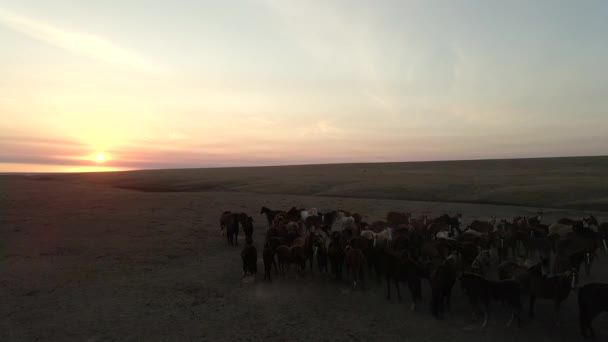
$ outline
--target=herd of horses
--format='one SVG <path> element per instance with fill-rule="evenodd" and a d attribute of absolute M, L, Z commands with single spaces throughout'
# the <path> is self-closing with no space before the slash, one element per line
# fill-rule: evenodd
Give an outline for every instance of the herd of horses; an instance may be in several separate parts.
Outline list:
<path fill-rule="evenodd" d="M 299 273 L 304 274 L 308 265 L 312 273 L 316 261 L 319 272 L 332 274 L 336 280 L 349 279 L 354 289 L 364 287 L 366 277 L 385 278 L 387 287 L 386 297 L 390 300 L 392 283 L 401 301 L 400 283 L 407 284 L 412 300 L 413 311 L 421 300 L 423 280 L 427 280 L 431 290 L 431 311 L 436 318 L 442 319 L 445 311 L 449 310 L 452 290 L 458 280 L 471 305 L 473 317 L 483 316 L 482 326 L 487 325 L 490 303 L 496 300 L 512 310 L 508 326 L 515 320 L 520 324 L 521 299 L 526 294 L 529 300 L 529 315 L 533 318 L 536 299 L 551 300 L 554 305 L 555 322 L 558 323 L 561 303 L 578 287 L 578 295 L 580 333 L 586 337 L 595 335 L 591 325 L 592 320 L 603 311 L 608 311 L 608 283 L 593 283 L 577 287 L 583 265 L 586 277 L 590 274 L 593 262 L 601 250 L 608 253 L 608 223 L 601 224 L 591 215 L 578 220 L 563 218 L 550 225 L 542 223 L 542 210 L 534 217 L 516 217 L 510 220 L 492 218 L 486 221 L 476 220 L 464 227 L 461 214 L 414 218 L 408 212 L 388 212 L 385 221 L 365 222 L 361 214 L 340 210 L 322 213 L 314 209 L 273 210 L 262 206 L 260 213 L 265 215 L 268 224 L 263 249 L 264 279 L 270 281 L 273 267 L 276 274 L 286 274 L 294 264 Z M 238 236 L 241 226 L 246 242 L 241 252 L 244 276 L 257 274 L 257 251 L 253 243 L 253 218 L 245 213 L 226 211 L 220 217 L 221 232 L 225 234 L 229 244 L 238 246 Z M 496 276 L 489 274 L 492 262 L 497 259 Z"/>

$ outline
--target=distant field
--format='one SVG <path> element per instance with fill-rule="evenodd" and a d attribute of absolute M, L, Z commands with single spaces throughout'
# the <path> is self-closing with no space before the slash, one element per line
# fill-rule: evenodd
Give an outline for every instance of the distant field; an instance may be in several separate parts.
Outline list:
<path fill-rule="evenodd" d="M 430 311 L 430 285 L 423 281 L 423 299 L 416 313 L 410 311 L 409 290 L 402 284 L 403 301 L 386 300 L 386 282 L 367 272 L 363 290 L 353 290 L 350 282 L 338 281 L 316 269 L 302 277 L 293 269 L 285 275 L 273 275 L 273 282 L 262 281 L 262 252 L 268 222 L 258 211 L 263 204 L 271 208 L 316 207 L 322 210 L 341 208 L 361 213 L 367 222 L 385 219 L 387 211 L 408 210 L 416 216 L 462 212 L 464 224 L 494 216 L 502 218 L 534 214 L 537 208 L 566 206 L 605 209 L 593 211 L 600 222 L 608 222 L 607 188 L 608 158 L 568 159 L 298 166 L 284 167 L 145 171 L 90 174 L 0 175 L 0 328 L 0 341 L 279 341 L 294 340 L 317 341 L 400 341 L 405 340 L 443 342 L 494 341 L 538 341 L 567 342 L 579 340 L 577 294 L 572 292 L 562 306 L 560 327 L 555 326 L 552 301 L 539 299 L 534 320 L 523 313 L 522 328 L 505 328 L 511 313 L 499 304 L 493 304 L 488 328 L 480 328 L 481 323 L 471 321 L 471 307 L 459 285 L 455 285 L 451 309 L 445 320 L 434 320 Z M 254 283 L 242 282 L 241 248 L 227 245 L 226 237 L 221 236 L 218 218 L 224 210 L 244 212 L 254 217 L 253 240 L 258 252 L 258 280 Z M 600 251 L 590 275 L 581 277 L 581 284 L 608 281 L 608 254 Z M 546 210 L 542 222 L 551 223 L 562 217 L 579 218 L 590 210 L 564 209 Z M 596 318 L 594 326 L 600 342 L 608 335 L 608 314 Z M 531 206 L 449 203 L 456 201 L 526 204 Z M 493 268 L 487 276 L 495 280 L 497 275 Z M 521 299 L 527 311 L 528 297 Z M 393 199 L 418 199 L 432 202 Z M 244 245 L 242 233 L 238 244 Z"/>
<path fill-rule="evenodd" d="M 197 169 L 136 171 L 125 172 L 53 176 L 53 178 L 68 178 L 134 190 L 156 192 L 174 192 L 235 191 L 260 193 L 410 200 L 441 202 L 459 202 L 513 205 L 608 211 L 608 157 L 565 158 L 428 162 L 352 164 Z"/>

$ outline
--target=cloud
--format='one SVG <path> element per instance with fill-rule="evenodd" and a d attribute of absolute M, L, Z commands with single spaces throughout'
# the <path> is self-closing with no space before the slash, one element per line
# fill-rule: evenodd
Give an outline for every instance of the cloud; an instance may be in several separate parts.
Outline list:
<path fill-rule="evenodd" d="M 71 31 L 44 23 L 30 18 L 17 15 L 4 10 L 0 8 L 0 23 L 8 28 L 49 44 L 66 50 L 76 54 L 84 56 L 104 62 L 115 65 L 132 68 L 141 71 L 155 73 L 162 73 L 166 72 L 162 68 L 146 58 L 115 44 L 107 39 L 91 34 L 80 32 Z"/>
<path fill-rule="evenodd" d="M 325 120 L 324 120 L 317 122 L 317 126 L 322 133 L 329 134 L 342 134 L 344 131 L 341 129 L 334 126 L 329 122 Z"/>
<path fill-rule="evenodd" d="M 187 140 L 191 139 L 191 136 L 183 132 L 177 131 L 173 131 L 168 134 L 168 136 L 169 140 L 173 141 L 178 140 Z"/>
<path fill-rule="evenodd" d="M 87 145 L 85 144 L 71 140 L 65 139 L 60 139 L 48 137 L 22 136 L 18 135 L 5 135 L 0 137 L 0 147 L 4 144 L 16 146 L 17 145 L 39 145 L 77 147 L 83 147 Z"/>
<path fill-rule="evenodd" d="M 274 125 L 278 123 L 276 121 L 265 117 L 255 116 L 251 116 L 247 119 L 253 123 L 266 127 Z"/>

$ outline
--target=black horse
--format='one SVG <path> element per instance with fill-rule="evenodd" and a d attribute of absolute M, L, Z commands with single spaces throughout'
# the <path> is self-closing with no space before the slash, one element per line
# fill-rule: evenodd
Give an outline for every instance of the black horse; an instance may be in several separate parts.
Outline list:
<path fill-rule="evenodd" d="M 603 311 L 608 311 L 608 284 L 604 283 L 591 283 L 581 287 L 578 293 L 579 315 L 580 330 L 583 337 L 595 337 L 595 335 L 591 324 L 594 318 Z"/>
<path fill-rule="evenodd" d="M 488 280 L 477 274 L 468 272 L 464 272 L 461 277 L 461 285 L 468 297 L 474 314 L 481 312 L 484 318 L 482 327 L 486 327 L 488 319 L 490 304 L 492 299 L 500 301 L 508 305 L 512 311 L 512 315 L 507 325 L 510 326 L 516 317 L 519 326 L 521 321 L 520 319 L 521 303 L 520 299 L 521 295 L 521 290 L 520 283 L 514 280 L 506 280 L 494 281 Z"/>
<path fill-rule="evenodd" d="M 239 226 L 240 220 L 238 215 L 236 214 L 232 214 L 227 218 L 226 223 L 226 234 L 227 240 L 230 245 L 238 245 L 238 240 Z"/>

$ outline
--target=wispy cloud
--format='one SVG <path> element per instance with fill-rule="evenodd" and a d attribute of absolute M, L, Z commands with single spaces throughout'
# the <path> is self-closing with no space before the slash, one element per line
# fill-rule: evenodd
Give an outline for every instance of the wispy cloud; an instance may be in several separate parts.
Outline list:
<path fill-rule="evenodd" d="M 183 132 L 179 131 L 171 131 L 168 135 L 169 140 L 173 141 L 178 140 L 187 140 L 191 139 L 191 136 Z"/>
<path fill-rule="evenodd" d="M 344 130 L 334 126 L 332 123 L 325 120 L 324 120 L 317 122 L 317 126 L 319 130 L 323 133 L 328 134 L 340 134 L 344 133 Z"/>
<path fill-rule="evenodd" d="M 265 117 L 257 116 L 252 116 L 248 117 L 248 119 L 250 122 L 266 127 L 271 126 L 277 124 L 277 121 Z"/>
<path fill-rule="evenodd" d="M 160 73 L 166 72 L 160 66 L 147 59 L 102 37 L 87 33 L 71 31 L 9 12 L 0 8 L 0 24 L 31 37 L 79 55 L 84 56 L 115 65 L 127 67 L 147 72 Z"/>

